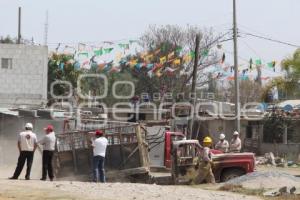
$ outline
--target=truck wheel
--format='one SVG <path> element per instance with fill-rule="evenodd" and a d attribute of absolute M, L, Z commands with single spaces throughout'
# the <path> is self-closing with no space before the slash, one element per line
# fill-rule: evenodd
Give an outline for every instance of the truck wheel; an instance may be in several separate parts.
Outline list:
<path fill-rule="evenodd" d="M 246 173 L 241 169 L 228 169 L 224 170 L 224 171 L 221 176 L 221 182 L 226 182 L 230 180 L 231 179 L 244 175 Z"/>

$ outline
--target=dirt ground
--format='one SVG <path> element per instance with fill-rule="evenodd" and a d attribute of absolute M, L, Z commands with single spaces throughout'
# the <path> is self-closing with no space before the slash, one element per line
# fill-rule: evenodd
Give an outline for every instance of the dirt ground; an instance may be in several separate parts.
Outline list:
<path fill-rule="evenodd" d="M 165 186 L 141 184 L 121 183 L 113 183 L 99 184 L 86 182 L 66 181 L 45 182 L 39 181 L 40 173 L 41 173 L 39 169 L 34 170 L 32 176 L 33 180 L 27 181 L 23 180 L 23 175 L 20 176 L 20 180 L 13 181 L 6 179 L 11 176 L 15 166 L 11 166 L 9 167 L 4 167 L 0 168 L 0 200 L 38 200 L 42 199 L 49 200 L 59 199 L 64 200 L 75 200 L 79 199 L 86 200 L 94 199 L 113 200 L 121 199 L 124 200 L 134 200 L 145 199 L 150 200 L 154 199 L 177 200 L 185 199 L 194 200 L 198 199 L 221 200 L 238 200 L 242 199 L 249 200 L 256 200 L 261 198 L 254 196 L 248 196 L 241 194 L 233 193 L 222 191 L 216 191 L 219 185 L 212 186 L 202 186 L 198 187 L 190 186 Z M 291 168 L 279 168 L 279 170 L 295 175 L 299 175 L 300 170 Z M 259 167 L 258 170 L 261 171 L 270 170 L 270 167 Z"/>
<path fill-rule="evenodd" d="M 177 200 L 182 200 L 186 199 L 193 200 L 199 199 L 220 200 L 238 200 L 242 199 L 249 200 L 255 200 L 259 198 L 226 192 L 205 190 L 186 186 L 164 186 L 140 184 L 120 183 L 114 183 L 98 184 L 94 183 L 61 181 L 57 182 L 43 182 L 36 180 L 27 181 L 23 180 L 17 180 L 15 181 L 0 179 L 0 200 L 36 200 L 40 199 L 51 200 L 57 199 L 72 200 L 82 199 L 83 200 L 97 199 L 110 200 L 134 200 L 145 199 L 150 200 L 154 199 Z"/>

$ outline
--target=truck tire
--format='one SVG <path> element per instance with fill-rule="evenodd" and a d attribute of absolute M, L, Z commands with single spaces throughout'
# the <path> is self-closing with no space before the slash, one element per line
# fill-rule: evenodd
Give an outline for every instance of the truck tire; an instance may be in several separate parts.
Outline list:
<path fill-rule="evenodd" d="M 230 169 L 225 169 L 222 173 L 221 178 L 221 182 L 226 182 L 230 180 L 231 179 L 241 176 L 245 174 L 245 171 L 241 169 L 235 168 L 228 168 Z"/>

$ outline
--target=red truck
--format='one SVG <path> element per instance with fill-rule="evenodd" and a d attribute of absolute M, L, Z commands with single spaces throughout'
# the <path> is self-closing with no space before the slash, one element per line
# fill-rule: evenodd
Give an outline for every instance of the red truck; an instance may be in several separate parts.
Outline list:
<path fill-rule="evenodd" d="M 180 132 L 176 132 L 167 131 L 165 134 L 165 142 L 164 163 L 166 168 L 172 168 L 172 177 L 175 182 L 181 182 L 176 180 L 182 179 L 180 177 L 187 169 L 192 167 L 196 167 L 197 163 L 193 163 L 193 161 L 197 160 L 197 156 L 201 153 L 202 149 L 203 149 L 198 140 L 185 140 L 185 135 Z M 214 164 L 213 171 L 217 182 L 224 182 L 230 179 L 249 173 L 253 172 L 255 167 L 255 159 L 253 153 L 224 153 L 220 151 L 212 149 L 211 152 L 213 156 L 213 160 Z M 182 148 L 189 149 L 190 154 L 184 156 L 178 153 Z M 181 164 L 182 161 L 184 165 Z"/>
<path fill-rule="evenodd" d="M 184 134 L 180 132 L 176 132 L 166 131 L 165 134 L 164 158 L 164 166 L 167 168 L 171 168 L 171 156 L 172 146 L 172 142 L 177 141 L 179 141 L 185 139 L 185 135 Z M 221 154 L 224 152 L 217 150 L 213 149 L 210 151 L 214 154 Z"/>
<path fill-rule="evenodd" d="M 171 159 L 172 157 L 172 179 L 175 184 L 183 184 L 191 182 L 191 179 L 196 178 L 198 170 L 199 159 L 199 155 L 201 155 L 204 148 L 200 145 L 198 140 L 180 140 L 178 141 L 173 141 L 172 148 Z M 253 172 L 255 168 L 255 159 L 253 153 L 241 153 L 213 154 L 212 152 L 213 166 L 213 171 L 215 178 L 217 182 L 225 182 L 233 178 L 249 173 Z"/>

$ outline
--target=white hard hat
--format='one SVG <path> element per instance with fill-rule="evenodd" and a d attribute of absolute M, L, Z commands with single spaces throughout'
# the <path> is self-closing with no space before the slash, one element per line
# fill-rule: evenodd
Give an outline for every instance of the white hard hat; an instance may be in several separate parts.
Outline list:
<path fill-rule="evenodd" d="M 219 138 L 220 140 L 225 139 L 225 135 L 223 134 L 224 133 L 220 134 Z"/>
<path fill-rule="evenodd" d="M 232 134 L 234 135 L 238 135 L 240 134 L 236 131 Z"/>
<path fill-rule="evenodd" d="M 25 128 L 28 128 L 33 129 L 33 127 L 32 123 L 26 123 Z"/>

